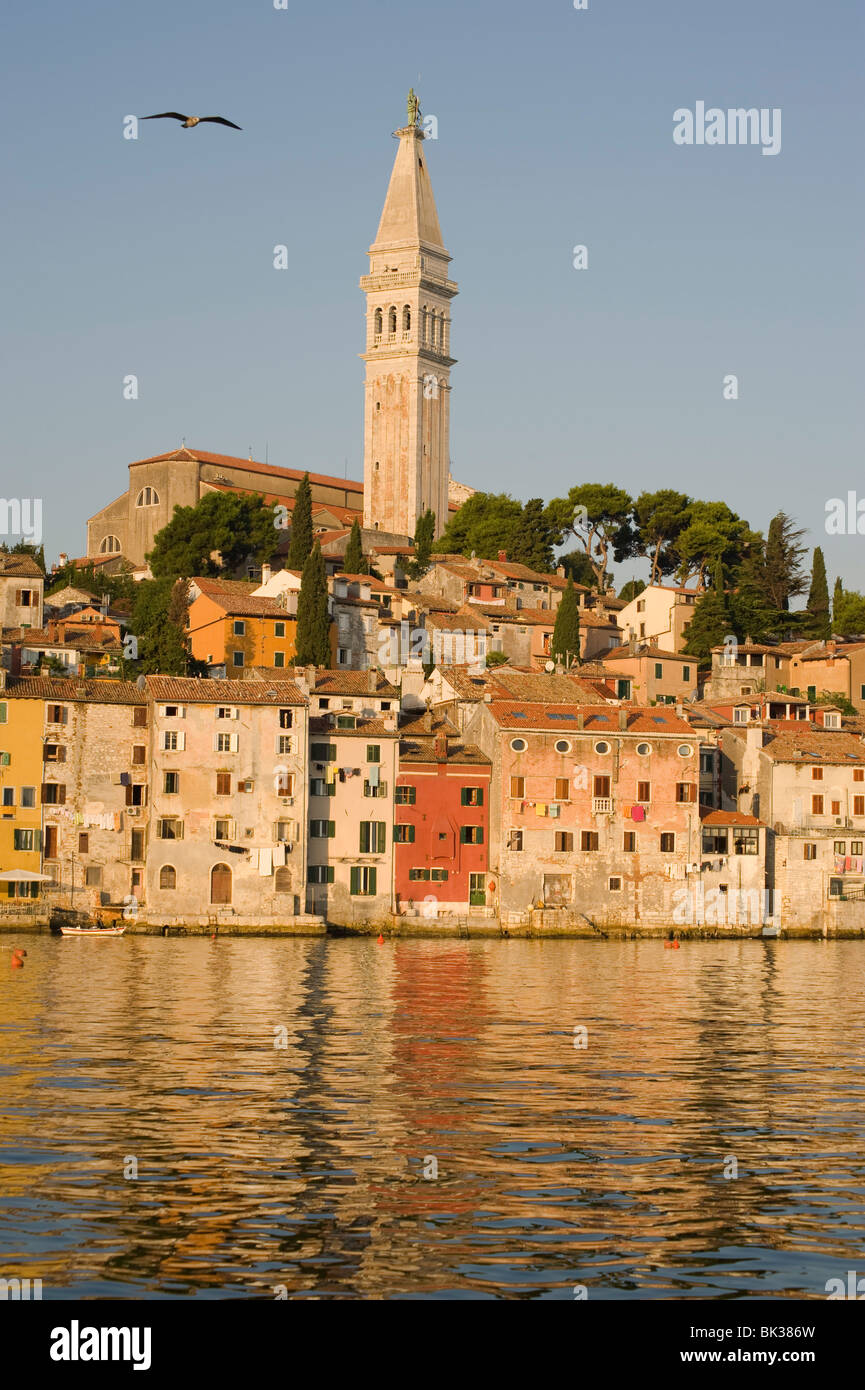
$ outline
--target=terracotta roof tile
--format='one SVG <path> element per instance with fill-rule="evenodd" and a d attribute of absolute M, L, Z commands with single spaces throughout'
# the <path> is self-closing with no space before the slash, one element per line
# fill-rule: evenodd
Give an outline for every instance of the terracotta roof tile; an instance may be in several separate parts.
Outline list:
<path fill-rule="evenodd" d="M 297 686 L 291 681 L 283 679 L 274 682 L 249 680 L 241 681 L 154 675 L 146 677 L 147 694 L 154 700 L 160 702 L 199 703 L 233 705 L 251 704 L 258 705 L 292 705 L 305 706 L 308 702 Z"/>
<path fill-rule="evenodd" d="M 43 677 L 9 677 L 2 698 L 37 698 L 67 702 L 106 704 L 131 704 L 142 705 L 146 703 L 146 696 L 132 681 Z"/>
<path fill-rule="evenodd" d="M 168 461 L 183 461 L 198 462 L 231 468 L 299 481 L 303 478 L 305 470 L 283 468 L 239 457 L 183 448 L 165 454 L 135 461 L 129 467 Z M 309 473 L 310 483 L 363 494 L 363 483 L 334 476 Z"/>

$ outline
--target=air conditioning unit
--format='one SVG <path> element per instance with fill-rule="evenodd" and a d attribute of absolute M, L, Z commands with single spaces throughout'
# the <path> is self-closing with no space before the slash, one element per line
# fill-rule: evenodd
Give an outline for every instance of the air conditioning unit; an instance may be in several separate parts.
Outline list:
<path fill-rule="evenodd" d="M 294 797 L 281 797 L 281 804 L 285 805 L 290 806 L 294 804 Z"/>
<path fill-rule="evenodd" d="M 126 808 L 127 814 L 131 817 L 135 817 L 139 816 L 141 812 L 141 807 L 131 806 Z"/>
<path fill-rule="evenodd" d="M 835 826 L 844 826 L 844 819 L 841 817 L 835 817 Z"/>

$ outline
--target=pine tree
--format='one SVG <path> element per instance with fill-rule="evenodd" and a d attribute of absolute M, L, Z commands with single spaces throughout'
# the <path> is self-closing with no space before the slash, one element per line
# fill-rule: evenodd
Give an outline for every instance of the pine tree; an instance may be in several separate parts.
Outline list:
<path fill-rule="evenodd" d="M 406 566 L 408 577 L 414 580 L 419 579 L 428 571 L 435 534 L 435 513 L 429 509 L 417 519 L 414 541 L 415 553 L 413 560 Z"/>
<path fill-rule="evenodd" d="M 345 553 L 343 565 L 344 572 L 348 574 L 357 574 L 366 573 L 365 562 L 363 555 L 361 534 L 359 522 L 356 517 L 353 522 Z"/>
<path fill-rule="evenodd" d="M 748 554 L 736 570 L 734 589 L 728 604 L 730 623 L 729 631 L 742 640 L 749 635 L 755 642 L 762 642 L 778 628 L 779 613 L 771 606 L 766 594 L 764 547 L 761 542 L 751 546 Z"/>
<path fill-rule="evenodd" d="M 298 597 L 296 655 L 295 659 L 298 665 L 311 665 L 319 667 L 329 667 L 331 659 L 329 630 L 330 622 L 327 603 L 328 595 L 324 560 L 317 540 L 303 567 L 300 591 Z"/>
<path fill-rule="evenodd" d="M 524 506 L 517 537 L 508 558 L 543 574 L 552 571 L 554 563 L 553 548 L 556 532 L 547 515 L 543 500 L 538 498 L 528 500 Z"/>
<path fill-rule="evenodd" d="M 305 473 L 297 489 L 292 517 L 290 542 L 286 565 L 288 569 L 302 570 L 313 547 L 312 506 L 311 486 L 309 480 L 309 474 Z"/>
<path fill-rule="evenodd" d="M 789 611 L 789 599 L 804 592 L 806 584 L 801 568 L 801 560 L 806 551 L 798 542 L 804 533 L 802 529 L 795 529 L 792 519 L 783 512 L 779 512 L 770 522 L 765 549 L 765 569 L 767 590 L 770 602 L 777 610 Z"/>
<path fill-rule="evenodd" d="M 713 586 L 705 591 L 695 607 L 694 615 L 687 630 L 687 639 L 684 649 L 685 653 L 705 660 L 709 657 L 712 647 L 721 645 L 730 633 L 731 620 L 727 609 L 721 564 L 719 559 L 715 566 Z"/>
<path fill-rule="evenodd" d="M 810 589 L 807 604 L 804 630 L 811 636 L 824 639 L 830 636 L 832 628 L 829 606 L 829 595 L 824 557 L 821 547 L 814 547 Z"/>
<path fill-rule="evenodd" d="M 569 575 L 561 601 L 557 610 L 550 650 L 553 659 L 570 664 L 579 659 L 580 645 L 579 606 L 572 579 Z"/>

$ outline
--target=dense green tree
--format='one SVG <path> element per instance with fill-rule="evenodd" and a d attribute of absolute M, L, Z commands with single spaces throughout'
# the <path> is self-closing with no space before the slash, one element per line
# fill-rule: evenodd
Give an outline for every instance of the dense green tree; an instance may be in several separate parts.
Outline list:
<path fill-rule="evenodd" d="M 572 578 L 568 577 L 565 589 L 557 610 L 550 650 L 553 659 L 570 665 L 579 660 L 580 643 L 579 605 Z"/>
<path fill-rule="evenodd" d="M 641 493 L 634 505 L 634 520 L 639 551 L 651 559 L 650 584 L 657 584 L 663 575 L 671 574 L 676 569 L 677 559 L 669 548 L 689 523 L 688 512 L 691 500 L 687 495 L 672 489 L 662 489 L 657 491 Z"/>
<path fill-rule="evenodd" d="M 770 522 L 765 549 L 765 577 L 767 594 L 770 604 L 776 609 L 785 611 L 789 610 L 789 599 L 805 592 L 807 581 L 802 570 L 802 559 L 807 549 L 798 543 L 805 532 L 795 527 L 791 517 L 780 511 Z"/>
<path fill-rule="evenodd" d="M 618 597 L 626 602 L 630 602 L 645 590 L 647 586 L 643 580 L 637 579 L 632 579 L 624 584 L 619 592 Z"/>
<path fill-rule="evenodd" d="M 687 630 L 687 639 L 684 649 L 686 654 L 696 656 L 703 662 L 709 658 L 712 647 L 722 644 L 731 631 L 731 622 L 725 596 L 721 563 L 719 558 L 714 565 L 714 578 L 712 586 L 704 592 L 696 604 L 693 617 Z"/>
<path fill-rule="evenodd" d="M 361 532 L 359 521 L 355 518 L 352 525 L 344 556 L 343 567 L 345 573 L 354 574 L 366 573 L 366 562 L 363 555 Z"/>
<path fill-rule="evenodd" d="M 813 552 L 811 580 L 805 616 L 802 630 L 817 638 L 825 638 L 831 635 L 832 627 L 830 616 L 829 594 L 824 557 L 821 547 L 815 547 Z"/>
<path fill-rule="evenodd" d="M 524 506 L 517 538 L 508 551 L 509 559 L 542 573 L 550 573 L 554 568 L 553 547 L 557 533 L 550 519 L 542 499 L 537 498 L 528 500 Z"/>
<path fill-rule="evenodd" d="M 555 543 L 560 544 L 566 535 L 572 535 L 583 549 L 591 564 L 596 585 L 603 592 L 607 585 L 607 572 L 612 559 L 618 563 L 634 554 L 638 543 L 631 521 L 634 503 L 627 492 L 611 484 L 592 483 L 572 487 L 566 498 L 554 499 L 548 504 L 547 512 L 556 534 Z"/>
<path fill-rule="evenodd" d="M 131 578 L 131 564 L 127 563 L 128 567 L 125 572 L 107 575 L 102 567 L 97 568 L 92 565 L 77 567 L 71 563 L 56 571 L 51 578 L 51 585 L 45 596 L 46 601 L 54 594 L 69 586 L 83 590 L 93 595 L 94 601 L 98 604 L 103 593 L 107 593 L 111 604 L 123 600 L 133 603 L 138 594 L 141 585 Z"/>
<path fill-rule="evenodd" d="M 190 669 L 186 628 L 188 584 L 186 580 L 166 576 L 156 579 L 143 581 L 136 585 L 136 595 L 131 617 L 130 633 L 137 638 L 138 652 L 137 662 L 130 664 L 129 675 L 148 674 L 187 675 Z"/>
<path fill-rule="evenodd" d="M 559 556 L 558 563 L 577 585 L 582 585 L 590 589 L 596 588 L 595 574 L 590 559 L 583 550 L 574 550 Z"/>
<path fill-rule="evenodd" d="M 836 597 L 832 624 L 834 631 L 840 635 L 856 635 L 865 634 L 865 597 L 860 593 L 850 590 L 842 590 L 840 598 Z"/>
<path fill-rule="evenodd" d="M 4 543 L 0 543 L 0 554 L 27 555 L 34 559 L 44 574 L 46 569 L 43 545 L 20 540 L 10 547 Z"/>
<path fill-rule="evenodd" d="M 523 512 L 521 504 L 507 494 L 476 492 L 470 496 L 449 520 L 443 533 L 432 547 L 434 553 L 451 553 L 469 556 L 473 553 L 483 559 L 496 559 L 501 549 L 510 555 L 518 541 Z"/>
<path fill-rule="evenodd" d="M 306 472 L 298 486 L 291 518 L 291 532 L 286 567 L 295 570 L 302 570 L 313 547 L 312 498 L 308 472 Z"/>
<path fill-rule="evenodd" d="M 485 659 L 487 667 L 496 667 L 507 663 L 509 659 L 504 652 L 498 651 L 487 651 Z"/>
<path fill-rule="evenodd" d="M 194 507 L 175 507 L 172 519 L 155 537 L 153 550 L 147 556 L 154 578 L 209 576 L 233 571 L 250 558 L 260 563 L 271 558 L 276 548 L 276 535 L 272 510 L 266 507 L 260 495 L 231 493 L 214 491 L 205 495 Z"/>
<path fill-rule="evenodd" d="M 698 589 L 704 590 L 719 558 L 727 570 L 732 570 L 740 561 L 745 548 L 755 539 L 756 533 L 723 502 L 693 501 L 687 509 L 687 524 L 669 545 L 670 554 L 676 561 L 676 573 L 680 583 L 684 585 L 695 578 Z"/>
<path fill-rule="evenodd" d="M 435 533 L 435 513 L 428 508 L 417 520 L 414 538 L 414 557 L 406 566 L 408 577 L 414 580 L 420 579 L 429 568 Z"/>
<path fill-rule="evenodd" d="M 329 667 L 331 660 L 329 631 L 328 596 L 325 566 L 319 543 L 317 539 L 303 567 L 300 591 L 298 597 L 296 651 L 296 664 Z"/>
<path fill-rule="evenodd" d="M 728 601 L 730 631 L 740 640 L 750 637 L 754 642 L 763 642 L 778 629 L 777 615 L 766 596 L 764 565 L 764 545 L 762 536 L 756 535 L 754 539 L 747 547 L 743 558 L 735 570 L 732 588 Z"/>

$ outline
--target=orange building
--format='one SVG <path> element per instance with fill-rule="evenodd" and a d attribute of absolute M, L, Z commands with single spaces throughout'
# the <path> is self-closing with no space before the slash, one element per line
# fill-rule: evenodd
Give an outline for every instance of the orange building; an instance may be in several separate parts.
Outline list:
<path fill-rule="evenodd" d="M 284 669 L 291 665 L 296 651 L 296 594 L 290 592 L 277 599 L 254 597 L 255 583 L 202 577 L 191 581 L 192 601 L 189 606 L 187 624 L 192 656 L 213 668 L 223 667 L 225 676 L 237 676 L 241 670 L 255 666 Z"/>

